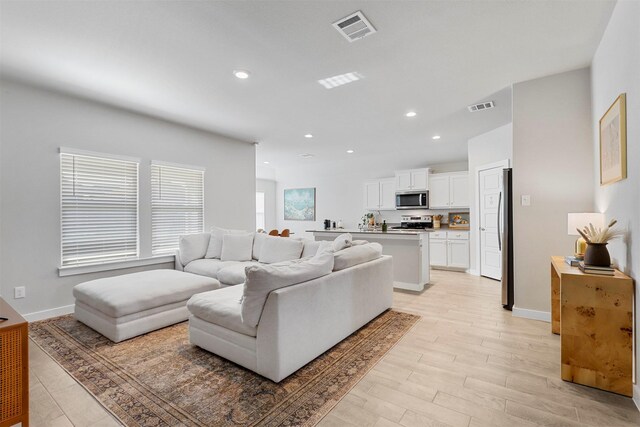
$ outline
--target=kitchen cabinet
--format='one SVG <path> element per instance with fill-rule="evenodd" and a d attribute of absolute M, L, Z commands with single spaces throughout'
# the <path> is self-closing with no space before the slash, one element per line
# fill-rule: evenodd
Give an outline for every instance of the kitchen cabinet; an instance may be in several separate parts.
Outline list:
<path fill-rule="evenodd" d="M 430 202 L 429 207 L 432 209 L 469 208 L 469 183 L 468 172 L 455 172 L 457 173 L 433 174 L 429 177 L 429 198 Z"/>
<path fill-rule="evenodd" d="M 365 182 L 364 187 L 364 206 L 365 210 L 395 210 L 395 184 L 396 182 L 394 178 L 385 178 L 387 179 L 373 180 Z"/>
<path fill-rule="evenodd" d="M 435 231 L 430 234 L 430 265 L 435 267 L 461 269 L 469 269 L 469 233 L 465 231 Z"/>
<path fill-rule="evenodd" d="M 395 176 L 396 191 L 419 191 L 428 189 L 429 173 L 429 168 L 423 168 L 421 169 L 416 169 L 396 171 Z"/>

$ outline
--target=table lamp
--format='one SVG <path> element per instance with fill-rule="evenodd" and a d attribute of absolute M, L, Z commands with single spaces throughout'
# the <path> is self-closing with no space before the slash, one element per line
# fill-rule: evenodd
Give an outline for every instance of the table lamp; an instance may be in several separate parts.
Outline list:
<path fill-rule="evenodd" d="M 575 244 L 574 256 L 580 260 L 584 259 L 584 254 L 587 244 L 583 237 L 579 235 L 577 229 L 581 230 L 586 226 L 591 224 L 596 228 L 601 228 L 605 226 L 605 216 L 601 213 L 568 213 L 568 228 L 567 226 L 568 235 L 572 235 L 579 236 Z"/>

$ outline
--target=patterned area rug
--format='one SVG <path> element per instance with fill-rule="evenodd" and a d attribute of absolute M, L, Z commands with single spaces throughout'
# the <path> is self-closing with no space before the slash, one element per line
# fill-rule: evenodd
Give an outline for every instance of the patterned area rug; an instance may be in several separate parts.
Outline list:
<path fill-rule="evenodd" d="M 30 324 L 30 337 L 127 426 L 311 426 L 316 424 L 385 354 L 415 323 L 420 317 L 411 314 L 388 310 L 321 356 L 278 384 L 188 343 L 186 322 L 116 344 L 76 320 L 70 315 Z"/>

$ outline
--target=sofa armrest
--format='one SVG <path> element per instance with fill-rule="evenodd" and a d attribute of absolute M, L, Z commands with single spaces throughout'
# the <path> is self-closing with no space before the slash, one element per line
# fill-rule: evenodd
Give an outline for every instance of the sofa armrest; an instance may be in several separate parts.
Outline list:
<path fill-rule="evenodd" d="M 273 291 L 268 297 L 258 326 L 256 350 L 258 373 L 277 382 L 283 379 L 323 353 L 393 305 L 393 271 L 392 258 L 388 255 L 375 260 L 339 271 L 307 282 Z"/>
<path fill-rule="evenodd" d="M 175 270 L 182 271 L 184 271 L 184 267 L 181 262 L 180 257 L 180 251 L 178 250 L 176 250 L 175 255 Z"/>

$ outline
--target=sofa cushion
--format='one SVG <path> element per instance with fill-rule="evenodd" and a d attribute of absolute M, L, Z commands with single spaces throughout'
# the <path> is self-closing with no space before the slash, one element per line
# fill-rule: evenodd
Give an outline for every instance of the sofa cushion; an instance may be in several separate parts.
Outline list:
<path fill-rule="evenodd" d="M 333 271 L 339 271 L 350 267 L 377 259 L 382 256 L 382 247 L 379 243 L 374 242 L 370 243 L 362 244 L 350 247 L 334 253 L 334 262 Z"/>
<path fill-rule="evenodd" d="M 305 258 L 315 256 L 318 251 L 323 250 L 330 249 L 332 250 L 332 241 L 316 241 L 309 239 L 303 239 L 304 246 L 301 258 Z"/>
<path fill-rule="evenodd" d="M 237 230 L 225 229 L 214 226 L 211 228 L 210 239 L 204 258 L 219 258 L 221 257 L 223 242 L 223 236 L 226 234 L 244 234 L 248 232 L 244 230 Z"/>
<path fill-rule="evenodd" d="M 243 323 L 241 317 L 241 305 L 240 301 L 243 293 L 242 287 L 234 286 L 194 295 L 187 303 L 187 307 L 191 314 L 203 320 L 248 336 L 256 337 L 257 328 Z"/>
<path fill-rule="evenodd" d="M 217 273 L 217 277 L 219 281 L 223 284 L 228 285 L 236 285 L 244 283 L 246 278 L 245 271 L 245 267 L 253 265 L 259 265 L 258 261 L 249 261 L 245 262 L 235 263 L 232 265 L 221 268 Z"/>
<path fill-rule="evenodd" d="M 221 261 L 250 261 L 252 257 L 253 242 L 255 233 L 246 233 L 244 234 L 225 234 L 223 237 L 223 243 L 221 255 Z"/>
<path fill-rule="evenodd" d="M 267 236 L 261 247 L 259 261 L 268 264 L 292 260 L 300 258 L 304 245 L 303 241 L 287 238 L 271 236 Z"/>
<path fill-rule="evenodd" d="M 252 254 L 252 258 L 255 260 L 259 260 L 262 246 L 267 237 L 270 237 L 265 233 L 256 233 L 254 238 Z"/>
<path fill-rule="evenodd" d="M 180 236 L 179 241 L 179 255 L 181 264 L 184 266 L 196 259 L 204 258 L 210 239 L 210 233 L 198 233 L 196 234 L 192 234 Z"/>
<path fill-rule="evenodd" d="M 231 261 L 223 261 L 216 259 L 198 259 L 191 262 L 184 267 L 184 271 L 195 274 L 211 277 L 217 279 L 217 275 L 220 269 L 233 265 L 237 264 L 237 262 Z"/>
<path fill-rule="evenodd" d="M 111 317 L 115 318 L 166 305 L 188 300 L 194 294 L 219 288 L 221 284 L 216 280 L 208 277 L 167 269 L 159 269 L 94 280 L 76 285 L 73 289 L 73 296 L 79 301 Z"/>
<path fill-rule="evenodd" d="M 277 289 L 308 281 L 331 273 L 334 261 L 334 257 L 332 251 L 321 251 L 312 258 L 267 265 L 254 265 L 246 268 L 246 280 L 243 288 L 242 309 L 242 323 L 254 327 L 258 324 L 265 303 L 270 292 Z"/>
<path fill-rule="evenodd" d="M 353 239 L 351 234 L 349 233 L 344 233 L 340 235 L 333 241 L 333 248 L 334 252 L 336 252 L 351 246 L 352 245 L 352 241 Z"/>

